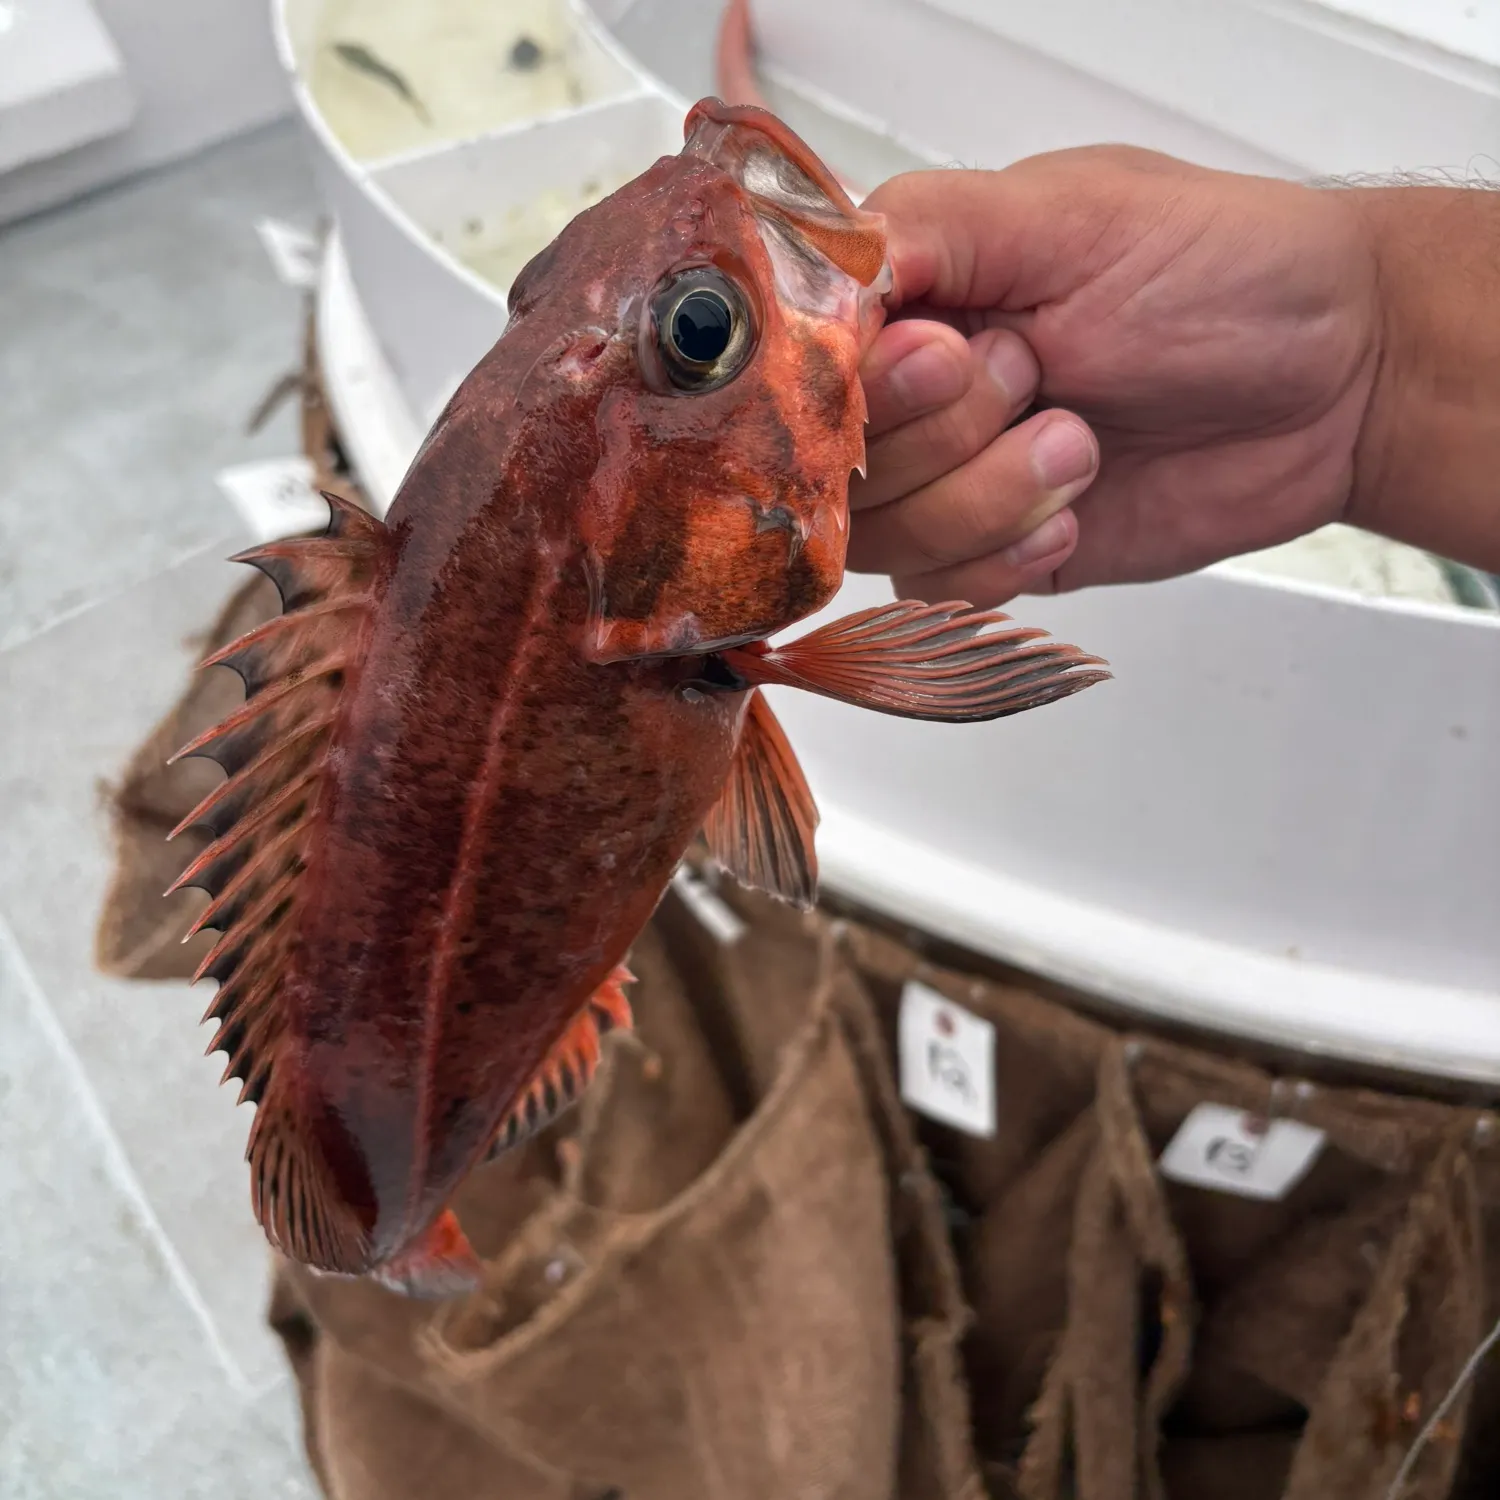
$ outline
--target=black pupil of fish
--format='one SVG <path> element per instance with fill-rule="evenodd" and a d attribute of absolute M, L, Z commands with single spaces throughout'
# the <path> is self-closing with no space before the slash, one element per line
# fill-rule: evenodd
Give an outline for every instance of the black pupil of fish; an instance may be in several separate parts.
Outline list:
<path fill-rule="evenodd" d="M 695 289 L 679 302 L 672 316 L 671 335 L 674 346 L 684 360 L 697 364 L 710 364 L 721 356 L 729 346 L 733 328 L 732 312 L 725 300 L 715 292 Z"/>

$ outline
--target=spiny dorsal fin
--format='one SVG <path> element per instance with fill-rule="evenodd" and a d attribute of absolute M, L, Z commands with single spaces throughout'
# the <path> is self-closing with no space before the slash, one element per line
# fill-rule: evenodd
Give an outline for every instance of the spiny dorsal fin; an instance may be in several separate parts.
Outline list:
<path fill-rule="evenodd" d="M 332 513 L 326 535 L 279 540 L 239 553 L 235 560 L 254 564 L 274 580 L 285 612 L 208 657 L 202 665 L 232 667 L 245 682 L 246 702 L 173 756 L 201 755 L 214 759 L 229 774 L 172 833 L 205 824 L 215 837 L 170 887 L 198 886 L 212 898 L 187 935 L 212 926 L 222 934 L 194 977 L 212 976 L 220 985 L 204 1019 L 220 1022 L 207 1051 L 227 1053 L 225 1075 L 242 1081 L 241 1097 L 262 1104 L 269 1086 L 283 1020 L 280 991 L 295 930 L 298 881 L 308 859 L 324 782 L 326 759 L 345 686 L 360 668 L 369 617 L 382 586 L 390 535 L 382 523 L 349 502 L 325 492 Z M 293 1178 L 281 1177 L 273 1191 L 262 1160 L 254 1180 L 299 1223 L 314 1211 L 295 1201 Z M 259 1113 L 251 1144 L 272 1140 Z M 286 1144 L 276 1147 L 278 1161 L 296 1156 Z"/>
<path fill-rule="evenodd" d="M 759 690 L 752 691 L 734 761 L 719 798 L 703 824 L 712 859 L 745 886 L 769 893 L 806 910 L 816 899 L 817 871 L 814 836 L 818 821 L 817 808 L 797 760 L 775 715 Z"/>
<path fill-rule="evenodd" d="M 279 539 L 241 552 L 230 560 L 253 563 L 276 584 L 285 611 L 293 611 L 311 603 L 368 586 L 377 573 L 389 533 L 383 522 L 352 502 L 324 490 L 321 497 L 330 504 L 330 524 L 321 536 Z"/>
<path fill-rule="evenodd" d="M 549 1052 L 523 1089 L 496 1134 L 487 1159 L 492 1159 L 542 1130 L 582 1096 L 598 1069 L 601 1036 L 612 1029 L 629 1029 L 633 1024 L 630 1006 L 622 988 L 635 977 L 622 965 L 601 985 Z"/>

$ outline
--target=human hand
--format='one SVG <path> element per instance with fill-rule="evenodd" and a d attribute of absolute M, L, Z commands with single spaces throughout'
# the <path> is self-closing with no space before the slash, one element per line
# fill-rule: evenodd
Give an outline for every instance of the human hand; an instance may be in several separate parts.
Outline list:
<path fill-rule="evenodd" d="M 1290 539 L 1345 514 L 1353 492 L 1357 443 L 1380 357 L 1375 264 L 1349 193 L 1213 171 L 1132 148 L 1095 147 L 1037 156 L 999 172 L 937 171 L 902 175 L 877 188 L 863 205 L 887 215 L 896 313 L 869 350 L 861 370 L 869 407 L 868 477 L 852 484 L 851 570 L 890 573 L 901 596 L 997 604 L 1015 595 L 1159 578 Z"/>

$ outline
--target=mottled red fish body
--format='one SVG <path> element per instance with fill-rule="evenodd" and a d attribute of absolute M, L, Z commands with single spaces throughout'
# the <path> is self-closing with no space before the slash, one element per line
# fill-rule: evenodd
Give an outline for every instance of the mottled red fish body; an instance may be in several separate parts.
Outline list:
<path fill-rule="evenodd" d="M 825 605 L 842 581 L 848 473 L 863 459 L 863 411 L 857 383 L 859 284 L 814 251 L 800 250 L 804 278 L 821 277 L 811 308 L 787 300 L 757 204 L 735 174 L 755 145 L 733 121 L 713 123 L 720 145 L 704 147 L 695 111 L 684 156 L 666 159 L 575 222 L 517 279 L 507 333 L 468 378 L 435 426 L 388 516 L 391 557 L 358 672 L 349 683 L 319 846 L 305 873 L 300 945 L 286 985 L 300 1113 L 343 1201 L 359 1205 L 372 1259 L 390 1256 L 429 1223 L 488 1145 L 552 1045 L 626 953 L 725 784 L 746 706 L 744 694 L 691 689 L 700 654 L 766 636 Z M 728 380 L 665 369 L 662 286 L 702 286 L 744 320 L 744 358 Z"/>
<path fill-rule="evenodd" d="M 854 371 L 882 256 L 876 220 L 855 210 L 805 147 L 767 115 L 704 104 L 689 117 L 685 148 L 574 221 L 516 280 L 505 334 L 465 381 L 429 434 L 383 526 L 339 505 L 327 538 L 257 550 L 252 558 L 282 586 L 286 615 L 221 658 L 247 678 L 243 714 L 190 749 L 219 757 L 232 778 L 200 811 L 221 838 L 185 876 L 210 888 L 223 938 L 203 971 L 219 980 L 216 1042 L 258 1106 L 249 1151 L 255 1208 L 273 1243 L 312 1266 L 355 1274 L 400 1261 L 403 1280 L 421 1280 L 419 1244 L 474 1163 L 545 1120 L 588 1083 L 600 1029 L 629 1019 L 619 987 L 621 961 L 730 779 L 754 694 L 712 653 L 765 637 L 826 604 L 842 579 L 848 473 L 863 460 L 863 405 Z"/>
<path fill-rule="evenodd" d="M 391 1254 L 428 1223 L 494 1138 L 503 1117 L 563 1030 L 620 962 L 719 793 L 735 749 L 744 696 L 681 690 L 693 666 L 675 661 L 598 666 L 579 651 L 588 598 L 586 583 L 546 550 L 531 548 L 502 572 L 511 588 L 474 593 L 463 584 L 455 601 L 437 586 L 425 612 L 379 620 L 350 707 L 347 750 L 335 773 L 318 860 L 308 867 L 301 956 L 288 985 L 307 1119 L 347 1201 L 364 1204 L 374 1259 Z M 497 540 L 482 520 L 451 563 L 495 554 Z"/>

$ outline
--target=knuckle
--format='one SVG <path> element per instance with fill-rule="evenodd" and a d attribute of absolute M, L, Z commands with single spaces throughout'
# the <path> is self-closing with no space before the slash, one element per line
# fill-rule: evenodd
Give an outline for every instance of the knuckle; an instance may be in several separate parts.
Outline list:
<path fill-rule="evenodd" d="M 945 566 L 953 560 L 946 548 L 941 545 L 937 527 L 931 524 L 932 517 L 941 517 L 943 502 L 942 494 L 934 495 L 929 491 L 918 497 L 913 497 L 891 516 L 893 536 L 887 550 L 898 552 L 908 566 L 915 565 L 920 572 Z"/>

